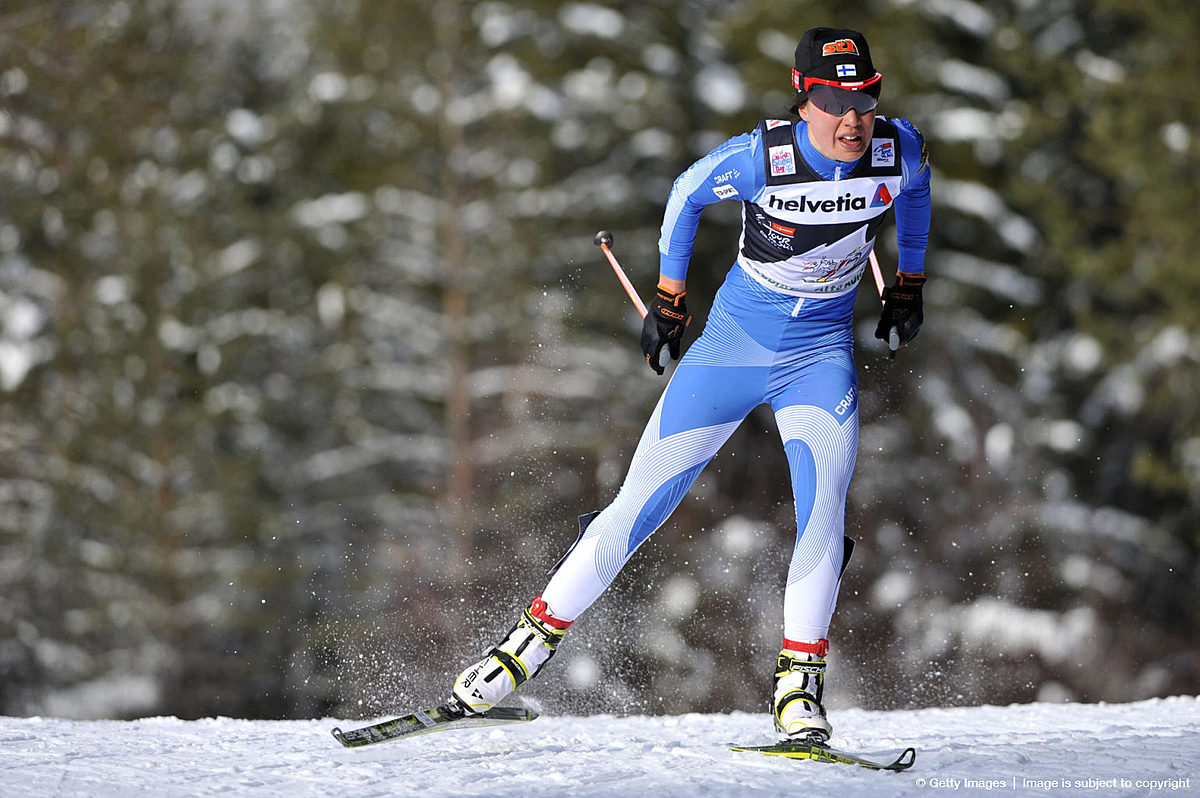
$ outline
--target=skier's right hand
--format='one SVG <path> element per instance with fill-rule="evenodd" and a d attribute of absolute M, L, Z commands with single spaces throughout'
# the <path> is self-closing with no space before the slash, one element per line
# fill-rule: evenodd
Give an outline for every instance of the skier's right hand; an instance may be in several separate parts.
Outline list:
<path fill-rule="evenodd" d="M 680 359 L 681 340 L 686 327 L 690 324 L 692 317 L 687 311 L 685 300 L 686 290 L 675 293 L 659 285 L 654 299 L 649 306 L 644 320 L 641 338 L 641 345 L 648 364 L 659 376 L 664 373 L 665 367 L 659 363 L 661 351 L 665 344 L 672 359 Z"/>

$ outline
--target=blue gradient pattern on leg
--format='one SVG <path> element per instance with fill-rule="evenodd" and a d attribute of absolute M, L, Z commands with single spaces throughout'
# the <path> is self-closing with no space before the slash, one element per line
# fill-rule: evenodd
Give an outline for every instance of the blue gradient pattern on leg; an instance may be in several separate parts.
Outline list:
<path fill-rule="evenodd" d="M 682 499 L 707 463 L 702 463 L 682 473 L 659 488 L 644 505 L 631 531 L 625 555 L 630 556 L 648 536 L 660 527 Z"/>
<path fill-rule="evenodd" d="M 811 450 L 807 444 L 800 440 L 793 439 L 785 442 L 785 450 L 790 465 L 792 484 L 795 501 L 797 524 L 797 537 L 802 536 L 813 510 L 816 497 L 816 484 L 817 476 L 816 463 Z"/>

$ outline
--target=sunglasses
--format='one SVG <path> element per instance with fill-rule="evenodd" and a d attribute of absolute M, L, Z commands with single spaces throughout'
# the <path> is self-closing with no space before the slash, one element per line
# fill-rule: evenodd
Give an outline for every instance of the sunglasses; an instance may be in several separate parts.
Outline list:
<path fill-rule="evenodd" d="M 875 110 L 880 92 L 882 77 L 881 73 L 876 73 L 870 80 L 856 83 L 842 83 L 814 78 L 804 78 L 803 86 L 810 102 L 823 112 L 835 116 L 843 116 L 853 108 L 860 116 Z"/>

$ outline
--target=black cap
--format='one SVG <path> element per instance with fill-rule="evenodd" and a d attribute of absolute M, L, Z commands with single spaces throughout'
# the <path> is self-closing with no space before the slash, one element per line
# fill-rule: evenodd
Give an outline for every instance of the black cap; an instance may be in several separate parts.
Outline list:
<path fill-rule="evenodd" d="M 795 53 L 795 67 L 793 73 L 793 87 L 798 91 L 803 91 L 803 78 L 807 77 L 852 84 L 870 81 L 876 74 L 867 42 L 862 33 L 853 30 L 818 27 L 805 32 L 798 43 Z"/>

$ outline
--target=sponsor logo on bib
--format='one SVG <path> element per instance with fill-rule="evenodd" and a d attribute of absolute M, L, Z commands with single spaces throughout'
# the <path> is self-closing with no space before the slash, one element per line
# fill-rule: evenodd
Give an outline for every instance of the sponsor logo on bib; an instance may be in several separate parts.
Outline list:
<path fill-rule="evenodd" d="M 877 167 L 892 167 L 895 163 L 895 147 L 893 139 L 874 139 L 872 142 L 872 156 L 871 165 Z"/>
<path fill-rule="evenodd" d="M 771 147 L 769 151 L 769 158 L 771 174 L 773 176 L 791 175 L 796 173 L 796 169 L 794 152 L 792 146 L 788 145 Z"/>

